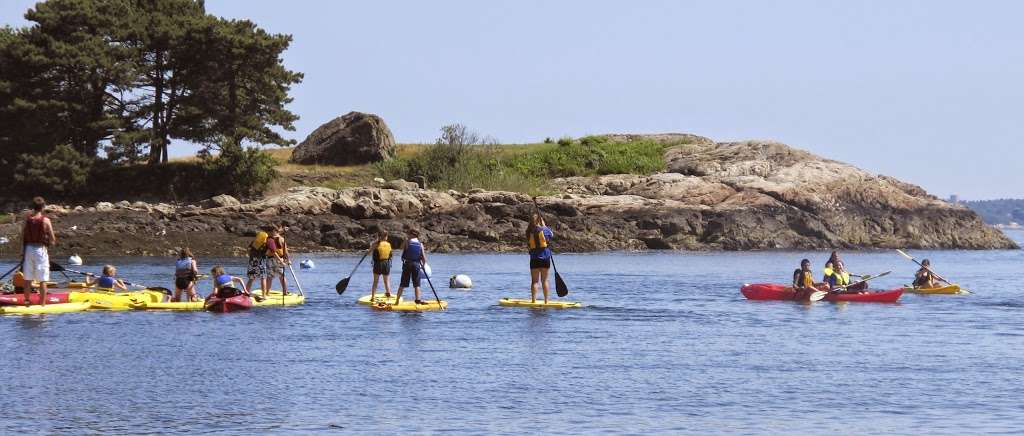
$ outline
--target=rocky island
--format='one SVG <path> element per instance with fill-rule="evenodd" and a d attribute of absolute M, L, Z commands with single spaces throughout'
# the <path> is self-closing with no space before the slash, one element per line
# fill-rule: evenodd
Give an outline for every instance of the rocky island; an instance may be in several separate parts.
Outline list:
<path fill-rule="evenodd" d="M 559 251 L 642 250 L 729 250 L 893 248 L 984 249 L 1017 248 L 1016 244 L 964 206 L 948 203 L 926 193 L 922 188 L 771 141 L 719 142 L 689 134 L 609 135 L 614 141 L 641 138 L 669 143 L 686 142 L 665 149 L 666 171 L 649 175 L 626 174 L 559 178 L 550 182 L 555 192 L 535 198 L 558 237 L 556 244 Z M 243 202 L 224 194 L 196 204 L 102 203 L 50 207 L 61 239 L 57 255 L 76 253 L 94 255 L 170 255 L 177 247 L 188 245 L 200 255 L 239 255 L 257 229 L 274 222 L 286 224 L 292 250 L 312 252 L 367 249 L 373 229 L 384 228 L 399 236 L 410 225 L 420 229 L 434 252 L 474 251 L 505 252 L 522 251 L 522 233 L 535 206 L 532 198 L 522 193 L 471 189 L 466 192 L 424 189 L 413 181 L 377 179 L 372 185 L 340 189 L 296 185 L 284 192 Z M 0 232 L 16 243 L 18 222 L 0 225 Z M 393 144 L 389 131 L 385 140 Z"/>

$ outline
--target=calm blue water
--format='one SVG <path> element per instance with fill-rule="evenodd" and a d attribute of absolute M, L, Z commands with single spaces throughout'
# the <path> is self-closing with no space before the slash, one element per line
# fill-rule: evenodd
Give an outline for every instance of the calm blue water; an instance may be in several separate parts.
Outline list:
<path fill-rule="evenodd" d="M 234 314 L 126 312 L 0 318 L 0 355 L 6 370 L 0 393 L 7 406 L 0 420 L 0 432 L 151 433 L 187 431 L 225 434 L 333 432 L 562 433 L 947 433 L 1018 433 L 1024 429 L 1022 366 L 1024 346 L 1020 276 L 1024 271 L 1024 253 L 1016 251 L 914 253 L 932 259 L 936 270 L 977 292 L 967 297 L 907 295 L 896 305 L 744 301 L 737 288 L 744 282 L 786 281 L 802 257 L 811 257 L 818 269 L 828 253 L 686 253 L 563 255 L 556 260 L 572 291 L 570 297 L 588 304 L 583 310 L 537 311 L 497 307 L 498 297 L 528 295 L 527 260 L 521 255 L 432 255 L 437 282 L 454 273 L 471 274 L 477 287 L 471 291 L 437 290 L 452 305 L 447 312 L 408 314 L 374 312 L 354 302 L 369 289 L 369 274 L 365 263 L 343 297 L 334 293 L 333 284 L 351 270 L 356 256 L 310 256 L 319 267 L 298 273 L 309 299 L 305 306 Z M 891 251 L 843 253 L 853 272 L 895 271 L 878 283 L 886 288 L 907 282 L 916 267 Z M 126 279 L 169 286 L 170 260 L 155 258 L 86 259 L 86 270 L 105 262 L 116 263 Z M 241 259 L 217 259 L 238 275 L 243 272 Z"/>

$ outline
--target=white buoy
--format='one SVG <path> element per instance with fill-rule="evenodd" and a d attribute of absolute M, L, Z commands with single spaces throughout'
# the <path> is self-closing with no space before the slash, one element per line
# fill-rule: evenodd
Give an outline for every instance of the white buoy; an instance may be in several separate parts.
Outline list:
<path fill-rule="evenodd" d="M 300 262 L 300 268 L 303 269 L 312 269 L 316 267 L 314 263 L 311 259 L 307 259 Z"/>
<path fill-rule="evenodd" d="M 72 265 L 79 266 L 83 264 L 83 261 L 81 257 L 76 254 L 72 254 L 68 259 L 68 264 Z"/>
<path fill-rule="evenodd" d="M 471 278 L 467 275 L 463 274 L 459 274 L 451 277 L 449 282 L 450 288 L 466 288 L 464 289 L 472 288 L 473 286 Z"/>
<path fill-rule="evenodd" d="M 5 245 L 9 243 L 9 239 L 6 237 L 0 237 L 0 245 Z"/>
<path fill-rule="evenodd" d="M 431 268 L 429 264 L 424 264 L 423 266 L 423 270 L 427 278 L 431 278 L 432 276 L 432 272 Z"/>

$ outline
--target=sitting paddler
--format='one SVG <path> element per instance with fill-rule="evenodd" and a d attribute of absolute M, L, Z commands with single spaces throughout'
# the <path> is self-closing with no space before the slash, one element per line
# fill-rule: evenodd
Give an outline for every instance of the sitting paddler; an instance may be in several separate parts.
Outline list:
<path fill-rule="evenodd" d="M 530 285 L 531 302 L 535 303 L 539 283 L 542 287 L 544 303 L 547 304 L 549 299 L 549 285 L 548 274 L 551 264 L 552 253 L 548 243 L 553 237 L 553 233 L 539 214 L 533 214 L 531 222 L 527 226 L 525 235 L 530 258 L 531 287 Z"/>
<path fill-rule="evenodd" d="M 97 278 L 91 273 L 86 275 L 86 286 L 95 286 L 97 290 L 120 291 L 128 292 L 128 287 L 121 280 L 116 278 L 117 269 L 112 265 L 105 265 L 102 269 L 101 276 Z"/>
<path fill-rule="evenodd" d="M 925 288 L 935 288 L 939 287 L 938 279 L 930 269 L 930 259 L 924 259 L 921 263 L 921 267 L 915 274 L 915 278 L 912 286 L 916 289 Z"/>
<path fill-rule="evenodd" d="M 427 261 L 425 246 L 418 240 L 419 232 L 415 229 L 408 230 L 408 239 L 403 243 L 402 250 L 402 272 L 399 287 L 396 294 L 396 301 L 400 300 L 405 288 L 411 285 L 414 287 L 415 297 L 415 304 L 419 305 L 428 304 L 421 300 L 421 281 L 424 275 L 423 268 Z"/>
<path fill-rule="evenodd" d="M 12 277 L 12 282 L 13 288 L 15 293 L 22 293 L 26 288 L 32 285 L 25 278 L 24 273 L 19 269 Z"/>
<path fill-rule="evenodd" d="M 846 291 L 861 291 L 867 289 L 867 283 L 862 281 L 857 283 L 851 282 L 851 276 L 860 277 L 865 277 L 850 273 L 845 269 L 845 265 L 840 259 L 833 262 L 828 262 L 824 270 L 824 275 L 823 282 L 828 285 L 830 291 L 836 291 L 837 288 L 841 288 Z"/>
<path fill-rule="evenodd" d="M 801 262 L 800 268 L 794 271 L 793 276 L 792 288 L 797 291 L 813 292 L 817 291 L 813 278 L 813 273 L 811 267 L 811 263 L 809 259 L 803 259 Z"/>
<path fill-rule="evenodd" d="M 385 291 L 385 298 L 390 300 L 391 296 L 390 278 L 389 280 L 391 265 L 392 247 L 388 239 L 390 234 L 385 230 L 381 229 L 377 235 L 377 239 L 371 246 L 369 251 L 372 256 L 372 267 L 373 281 L 371 291 L 371 301 L 374 300 L 380 279 L 383 278 L 383 284 Z"/>
<path fill-rule="evenodd" d="M 243 279 L 238 277 L 233 276 L 226 274 L 223 267 L 218 265 L 212 268 L 210 272 L 214 285 L 214 290 L 207 298 L 215 297 L 220 298 L 229 298 L 238 295 L 239 290 L 243 294 L 249 295 L 249 292 Z M 240 289 L 231 285 L 236 282 L 240 287 Z"/>

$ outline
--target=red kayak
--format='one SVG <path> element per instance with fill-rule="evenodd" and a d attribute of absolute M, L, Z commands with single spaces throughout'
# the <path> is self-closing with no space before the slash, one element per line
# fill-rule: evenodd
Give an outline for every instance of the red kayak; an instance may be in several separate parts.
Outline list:
<path fill-rule="evenodd" d="M 787 287 L 783 285 L 769 284 L 747 284 L 741 287 L 741 292 L 747 299 L 754 300 L 778 300 L 807 301 L 813 291 L 807 290 L 795 290 L 791 287 Z"/>
<path fill-rule="evenodd" d="M 747 284 L 741 287 L 741 293 L 749 300 L 791 300 L 806 301 L 810 295 L 811 291 L 803 290 L 797 291 L 790 287 L 779 284 Z M 902 289 L 896 289 L 885 291 L 866 291 L 842 293 L 830 293 L 825 296 L 825 301 L 840 302 L 873 302 L 892 303 L 897 301 L 903 293 Z"/>
<path fill-rule="evenodd" d="M 15 294 L 4 294 L 0 295 L 0 306 L 7 305 L 20 305 L 24 304 L 24 293 L 17 293 Z M 56 303 L 68 303 L 69 294 L 65 292 L 61 292 L 57 293 L 53 292 L 47 292 L 47 304 Z M 40 304 L 40 296 L 37 292 L 30 294 L 30 303 L 34 305 Z"/>
<path fill-rule="evenodd" d="M 232 296 L 225 298 L 214 296 L 207 299 L 205 307 L 208 311 L 224 313 L 248 310 L 252 307 L 252 301 L 249 295 L 236 290 Z M 220 291 L 223 292 L 234 288 L 225 288 Z"/>

